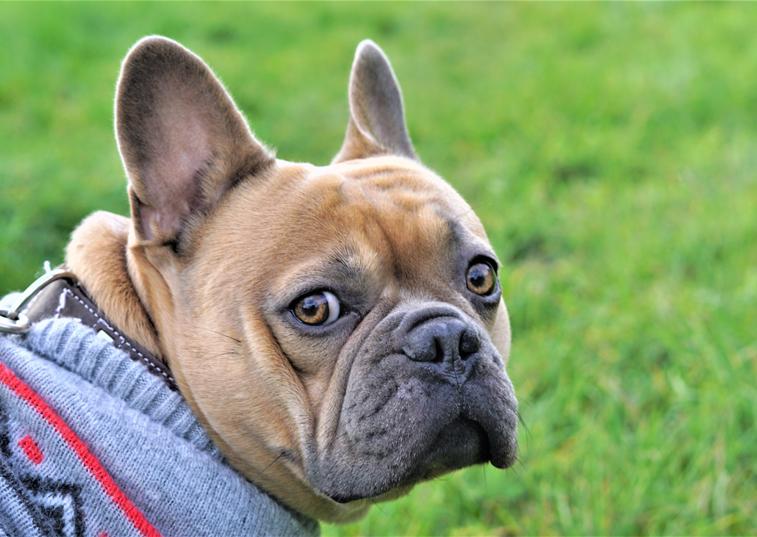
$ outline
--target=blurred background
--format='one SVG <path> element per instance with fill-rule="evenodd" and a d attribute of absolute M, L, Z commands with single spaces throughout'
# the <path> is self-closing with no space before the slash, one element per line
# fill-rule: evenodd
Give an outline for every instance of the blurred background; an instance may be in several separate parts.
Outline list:
<path fill-rule="evenodd" d="M 147 34 L 165 34 L 202 56 L 225 83 L 260 139 L 276 148 L 281 159 L 327 164 L 340 147 L 347 121 L 346 87 L 355 47 L 364 38 L 374 39 L 390 57 L 404 92 L 409 130 L 422 161 L 448 179 L 477 210 L 504 265 L 500 272 L 514 332 L 510 368 L 526 427 L 520 429 L 521 462 L 508 472 L 479 466 L 420 486 L 399 502 L 376 505 L 362 523 L 322 527 L 325 535 L 747 534 L 757 532 L 757 115 L 757 4 L 389 3 L 248 4 L 160 3 L 1 3 L 0 18 L 0 294 L 24 288 L 41 270 L 44 259 L 59 264 L 69 233 L 84 216 L 98 208 L 128 215 L 124 174 L 113 136 L 112 101 L 121 59 L 136 40 Z"/>

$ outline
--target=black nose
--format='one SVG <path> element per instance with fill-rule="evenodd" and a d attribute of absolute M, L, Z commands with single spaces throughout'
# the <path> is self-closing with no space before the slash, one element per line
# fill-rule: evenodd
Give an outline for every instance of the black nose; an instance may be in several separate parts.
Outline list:
<path fill-rule="evenodd" d="M 413 327 L 407 334 L 403 351 L 411 360 L 422 362 L 435 362 L 455 367 L 456 362 L 465 361 L 481 349 L 481 340 L 477 330 L 476 330 L 458 317 L 433 317 Z"/>

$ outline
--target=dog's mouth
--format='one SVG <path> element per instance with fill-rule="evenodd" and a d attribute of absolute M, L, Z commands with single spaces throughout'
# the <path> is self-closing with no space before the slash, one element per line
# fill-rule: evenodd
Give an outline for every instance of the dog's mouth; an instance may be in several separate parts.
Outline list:
<path fill-rule="evenodd" d="M 371 498 L 381 502 L 387 494 L 386 499 L 392 499 L 397 495 L 392 493 L 397 490 L 409 490 L 414 485 L 469 466 L 491 462 L 499 468 L 507 468 L 516 461 L 517 449 L 511 449 L 515 445 L 511 438 L 503 440 L 510 446 L 504 455 L 497 457 L 492 455 L 492 443 L 501 444 L 501 440 L 492 439 L 481 424 L 471 419 L 460 416 L 440 429 L 435 439 L 429 443 L 427 449 L 417 454 L 411 464 L 402 464 L 403 452 L 388 453 L 382 468 L 377 466 L 363 474 L 368 480 L 361 479 L 347 484 L 340 480 L 335 480 L 321 486 L 321 492 L 340 504 Z"/>
<path fill-rule="evenodd" d="M 322 491 L 337 503 L 347 503 L 367 498 L 375 498 L 399 488 L 408 488 L 420 482 L 430 480 L 452 471 L 472 465 L 491 462 L 490 440 L 483 427 L 474 421 L 460 417 L 440 430 L 439 435 L 426 452 L 419 455 L 417 463 L 402 476 L 398 476 L 368 493 L 338 491 Z"/>
<path fill-rule="evenodd" d="M 345 503 L 370 498 L 376 501 L 393 498 L 398 490 L 409 490 L 413 485 L 468 466 L 489 463 L 500 469 L 511 467 L 517 459 L 517 414 L 511 385 L 506 375 L 496 377 L 488 376 L 460 387 L 447 384 L 430 384 L 414 379 L 386 389 L 385 397 L 365 401 L 376 404 L 356 404 L 343 413 L 341 424 L 334 439 L 316 458 L 308 473 L 312 486 L 336 502 Z"/>

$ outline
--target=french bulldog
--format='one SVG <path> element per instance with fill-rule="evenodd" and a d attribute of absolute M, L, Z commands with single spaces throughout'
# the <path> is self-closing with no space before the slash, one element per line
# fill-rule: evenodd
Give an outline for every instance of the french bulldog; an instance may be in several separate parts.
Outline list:
<path fill-rule="evenodd" d="M 476 214 L 452 187 L 418 160 L 407 131 L 400 89 L 387 57 L 371 40 L 358 46 L 349 82 L 349 120 L 342 148 L 328 167 L 279 160 L 252 132 L 224 87 L 200 58 L 171 39 L 149 36 L 136 43 L 123 62 L 115 103 L 116 137 L 128 179 L 131 218 L 97 211 L 76 228 L 66 252 L 66 263 L 105 314 L 126 333 L 168 364 L 186 401 L 230 463 L 247 478 L 292 509 L 326 522 L 349 522 L 364 516 L 372 503 L 393 499 L 408 492 L 415 484 L 466 466 L 491 462 L 497 468 L 508 468 L 517 459 L 517 401 L 505 368 L 510 350 L 510 328 L 497 274 L 500 265 Z"/>

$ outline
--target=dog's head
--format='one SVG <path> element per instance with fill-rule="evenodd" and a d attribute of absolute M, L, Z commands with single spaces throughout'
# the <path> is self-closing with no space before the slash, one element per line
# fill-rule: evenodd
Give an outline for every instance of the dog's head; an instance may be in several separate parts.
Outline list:
<path fill-rule="evenodd" d="M 490 462 L 503 469 L 516 460 L 516 399 L 505 369 L 510 339 L 509 324 L 497 277 L 498 263 L 481 224 L 466 202 L 446 183 L 418 161 L 406 130 L 401 94 L 388 60 L 373 42 L 362 42 L 357 51 L 349 86 L 350 119 L 343 147 L 329 167 L 279 161 L 253 135 L 224 88 L 200 59 L 170 39 L 151 37 L 138 42 L 124 61 L 116 102 L 117 138 L 128 176 L 132 215 L 128 255 L 129 275 L 158 335 L 158 343 L 191 406 L 233 466 L 294 509 L 324 520 L 345 521 L 360 517 L 373 501 L 397 497 L 416 483 L 468 465 Z"/>

